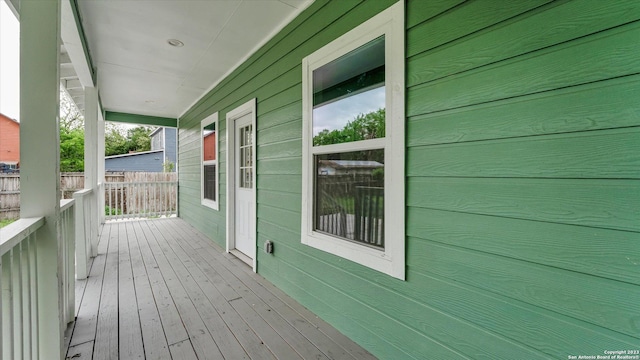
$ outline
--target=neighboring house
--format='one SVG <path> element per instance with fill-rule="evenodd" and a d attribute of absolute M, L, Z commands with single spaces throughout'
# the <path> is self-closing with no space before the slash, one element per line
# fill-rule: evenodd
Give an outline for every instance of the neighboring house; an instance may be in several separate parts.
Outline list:
<path fill-rule="evenodd" d="M 163 150 L 162 160 L 163 158 L 165 163 L 170 163 L 174 164 L 172 172 L 176 170 L 176 161 L 177 159 L 176 154 L 177 150 L 176 135 L 177 130 L 175 128 L 167 127 L 159 127 L 150 134 L 151 138 L 151 151 Z"/>
<path fill-rule="evenodd" d="M 155 151 L 149 151 L 118 155 L 105 157 L 105 171 L 123 171 L 146 172 L 163 172 L 163 150 L 157 150 Z"/>
<path fill-rule="evenodd" d="M 172 128 L 160 127 L 151 133 L 151 151 L 117 155 L 105 157 L 105 171 L 128 171 L 151 172 L 163 172 L 166 166 L 169 166 L 172 172 L 176 172 L 176 129 Z M 170 163 L 174 166 L 167 165 Z"/>
<path fill-rule="evenodd" d="M 9 169 L 13 170 L 19 167 L 20 157 L 20 123 L 0 113 L 0 164 L 6 164 L 2 166 L 5 170 Z"/>

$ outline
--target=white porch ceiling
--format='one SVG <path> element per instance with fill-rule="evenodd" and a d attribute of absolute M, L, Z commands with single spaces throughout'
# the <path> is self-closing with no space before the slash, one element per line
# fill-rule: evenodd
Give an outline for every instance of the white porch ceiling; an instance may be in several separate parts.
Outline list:
<path fill-rule="evenodd" d="M 137 0 L 77 0 L 78 7 L 94 66 L 103 107 L 108 111 L 176 118 L 182 114 L 210 89 L 303 10 L 312 0 Z M 184 43 L 184 47 L 172 47 L 166 41 L 170 39 L 178 39 Z"/>

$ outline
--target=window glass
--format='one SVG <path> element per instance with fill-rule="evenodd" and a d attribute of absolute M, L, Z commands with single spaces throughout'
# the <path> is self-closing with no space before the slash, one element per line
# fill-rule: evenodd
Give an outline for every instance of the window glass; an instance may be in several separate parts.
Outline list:
<path fill-rule="evenodd" d="M 315 156 L 315 185 L 314 230 L 346 239 L 378 247 L 384 248 L 384 149 L 318 155 Z"/>
<path fill-rule="evenodd" d="M 201 122 L 202 150 L 202 204 L 218 211 L 218 174 L 217 143 L 218 139 L 217 124 L 217 112 Z"/>
<path fill-rule="evenodd" d="M 253 166 L 252 151 L 252 124 L 244 127 L 240 128 L 239 141 L 239 151 L 240 155 L 239 164 L 240 178 L 239 187 L 242 188 L 252 188 L 253 186 L 252 182 L 253 176 L 252 170 Z"/>
<path fill-rule="evenodd" d="M 384 36 L 372 41 L 313 71 L 313 110 L 312 115 L 313 127 L 313 146 L 336 144 L 384 137 L 385 121 L 385 53 Z"/>
<path fill-rule="evenodd" d="M 216 201 L 216 169 L 217 165 L 204 165 L 204 198 L 209 200 Z"/>
<path fill-rule="evenodd" d="M 216 160 L 216 134 L 215 123 L 213 123 L 203 127 L 202 133 L 203 139 L 203 160 L 205 161 Z"/>

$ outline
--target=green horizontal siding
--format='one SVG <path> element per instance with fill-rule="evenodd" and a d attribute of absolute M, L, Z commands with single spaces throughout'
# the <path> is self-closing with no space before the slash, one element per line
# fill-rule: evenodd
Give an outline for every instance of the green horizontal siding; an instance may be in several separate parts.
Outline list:
<path fill-rule="evenodd" d="M 604 350 L 637 348 L 640 288 L 640 104 L 640 61 L 640 3 L 634 0 L 607 2 L 597 0 L 551 1 L 450 0 L 406 1 L 407 132 L 406 282 L 300 244 L 302 149 L 301 59 L 391 5 L 395 0 L 357 1 L 318 0 L 195 105 L 180 120 L 180 215 L 224 247 L 225 237 L 226 113 L 251 98 L 257 98 L 257 190 L 258 272 L 380 358 L 449 359 L 455 358 L 530 359 L 603 354 Z M 214 211 L 200 205 L 200 120 L 216 111 L 220 112 L 221 211 Z M 275 253 L 269 256 L 261 251 L 265 239 L 275 242 Z"/>

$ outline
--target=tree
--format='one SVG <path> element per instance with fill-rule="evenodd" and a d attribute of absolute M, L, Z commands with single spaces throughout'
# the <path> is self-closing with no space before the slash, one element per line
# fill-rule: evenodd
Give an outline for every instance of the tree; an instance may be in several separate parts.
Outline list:
<path fill-rule="evenodd" d="M 150 135 L 154 128 L 145 126 L 138 126 L 127 131 L 127 143 L 128 151 L 138 152 L 151 150 L 151 140 Z"/>
<path fill-rule="evenodd" d="M 71 99 L 62 87 L 60 93 L 60 172 L 84 172 L 84 118 Z"/>
<path fill-rule="evenodd" d="M 105 156 L 119 155 L 134 152 L 149 151 L 151 148 L 151 143 L 150 134 L 154 129 L 153 127 L 141 126 L 126 130 L 126 131 L 117 125 L 109 123 L 105 130 Z"/>
<path fill-rule="evenodd" d="M 60 172 L 84 172 L 84 130 L 81 128 L 71 129 L 61 128 L 60 131 Z"/>
<path fill-rule="evenodd" d="M 380 138 L 385 137 L 385 109 L 378 110 L 365 114 L 360 114 L 351 121 L 346 124 L 342 129 L 329 131 L 328 129 L 324 129 L 313 138 L 313 146 L 336 144 L 350 142 L 369 139 Z"/>
<path fill-rule="evenodd" d="M 105 156 L 119 155 L 128 153 L 127 139 L 125 137 L 122 133 L 122 130 L 118 126 L 111 123 L 107 123 L 105 131 Z"/>

